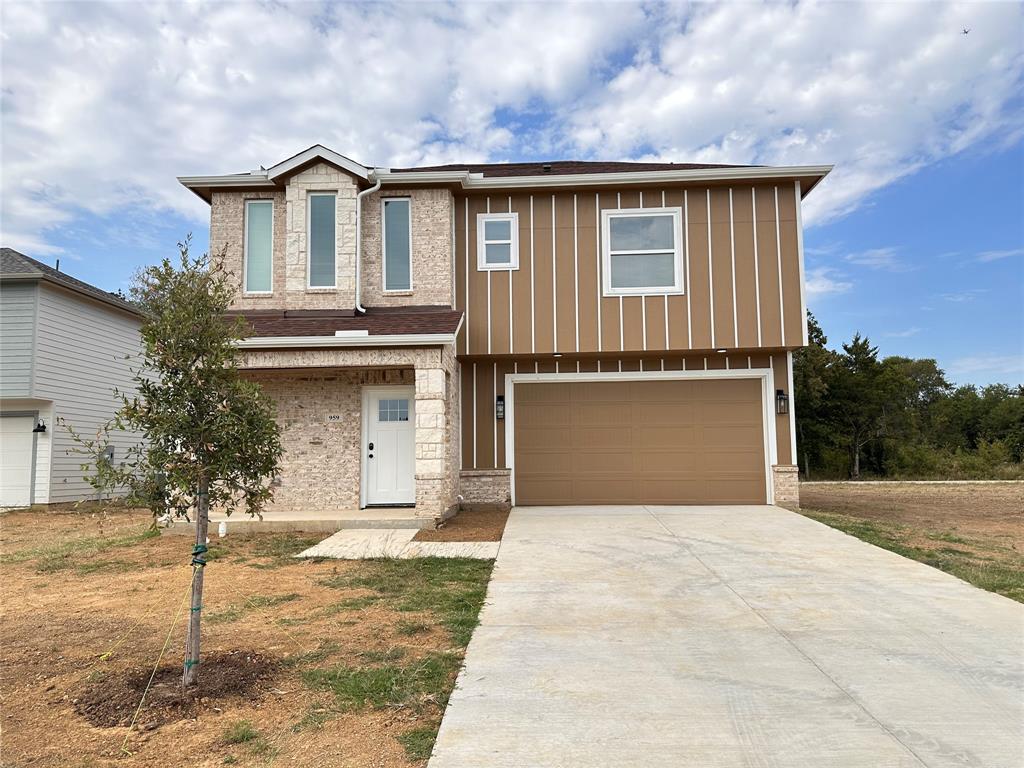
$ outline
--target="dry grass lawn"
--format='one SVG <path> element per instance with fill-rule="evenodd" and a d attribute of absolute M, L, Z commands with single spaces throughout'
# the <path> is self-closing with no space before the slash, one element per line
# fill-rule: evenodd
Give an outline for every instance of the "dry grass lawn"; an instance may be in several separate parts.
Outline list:
<path fill-rule="evenodd" d="M 977 586 L 1024 602 L 1024 483 L 953 483 L 919 484 L 894 482 L 862 484 L 861 483 L 803 484 L 800 489 L 803 514 L 874 544 L 948 572 Z"/>
<path fill-rule="evenodd" d="M 127 729 L 189 584 L 190 539 L 151 533 L 147 512 L 22 512 L 0 514 L 2 585 L 0 665 L 4 766 L 263 766 L 423 766 L 485 594 L 492 563 L 472 560 L 342 561 L 296 562 L 291 556 L 323 537 L 268 535 L 212 540 L 204 597 L 203 648 L 205 661 L 197 694 L 183 699 L 178 689 L 185 624 L 181 619 L 170 636 L 169 648 L 133 731 Z M 130 756 L 120 752 L 126 735 Z"/>

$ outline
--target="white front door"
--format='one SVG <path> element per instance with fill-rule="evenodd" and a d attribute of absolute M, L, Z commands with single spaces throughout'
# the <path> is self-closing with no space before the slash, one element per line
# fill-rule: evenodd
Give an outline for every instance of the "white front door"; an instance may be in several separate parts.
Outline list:
<path fill-rule="evenodd" d="M 402 505 L 415 503 L 415 390 L 411 387 L 375 387 L 364 389 L 365 415 L 365 438 L 363 442 L 365 474 L 365 505 Z"/>
<path fill-rule="evenodd" d="M 19 416 L 0 417 L 0 507 L 25 507 L 31 504 L 33 454 L 35 421 L 33 416 Z"/>

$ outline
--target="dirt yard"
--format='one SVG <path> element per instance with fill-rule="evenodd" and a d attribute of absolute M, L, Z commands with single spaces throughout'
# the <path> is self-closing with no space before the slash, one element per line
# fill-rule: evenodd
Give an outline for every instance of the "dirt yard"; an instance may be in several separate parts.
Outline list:
<path fill-rule="evenodd" d="M 801 505 L 805 514 L 870 542 L 954 574 L 978 586 L 1024 602 L 1024 483 L 849 483 L 805 483 L 801 485 Z"/>
<path fill-rule="evenodd" d="M 0 686 L 4 766 L 176 766 L 180 765 L 423 766 L 485 594 L 491 562 L 462 560 L 340 561 L 298 562 L 290 557 L 321 538 L 281 534 L 212 540 L 206 572 L 200 688 L 185 698 L 179 692 L 186 607 L 181 608 L 191 582 L 189 538 L 151 533 L 148 513 L 53 513 L 29 511 L 0 514 L 2 580 Z M 132 731 L 128 729 L 167 638 L 169 645 Z M 175 615 L 181 618 L 168 636 Z"/>

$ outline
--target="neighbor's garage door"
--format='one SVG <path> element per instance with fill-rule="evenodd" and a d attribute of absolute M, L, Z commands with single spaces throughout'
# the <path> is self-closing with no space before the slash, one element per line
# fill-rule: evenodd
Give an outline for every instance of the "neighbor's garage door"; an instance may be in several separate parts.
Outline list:
<path fill-rule="evenodd" d="M 0 507 L 13 507 L 28 506 L 31 502 L 31 479 L 33 448 L 33 435 L 34 419 L 30 416 L 0 416 Z"/>
<path fill-rule="evenodd" d="M 760 379 L 721 379 L 672 381 L 516 383 L 514 394 L 514 462 L 515 502 L 520 505 L 603 504 L 762 504 L 766 502 L 763 410 Z"/>

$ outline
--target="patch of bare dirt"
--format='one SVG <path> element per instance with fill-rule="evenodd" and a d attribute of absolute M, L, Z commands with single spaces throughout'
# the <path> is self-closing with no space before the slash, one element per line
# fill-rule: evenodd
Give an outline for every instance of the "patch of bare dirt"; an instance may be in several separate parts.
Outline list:
<path fill-rule="evenodd" d="M 459 513 L 434 530 L 420 530 L 414 537 L 414 541 L 457 542 L 477 542 L 500 541 L 509 515 L 509 510 L 468 510 Z"/>
<path fill-rule="evenodd" d="M 1024 549 L 1024 483 L 960 483 L 918 484 L 897 482 L 872 484 L 850 483 L 802 484 L 800 490 L 801 506 L 805 508 L 895 523 L 921 529 L 995 540 L 1005 546 Z"/>
<path fill-rule="evenodd" d="M 197 685 L 185 692 L 181 685 L 182 669 L 179 665 L 159 667 L 154 674 L 152 668 L 134 667 L 87 684 L 81 694 L 73 700 L 74 709 L 93 725 L 102 727 L 129 726 L 139 710 L 137 722 L 141 730 L 152 730 L 165 722 L 197 718 L 202 711 L 220 709 L 229 699 L 243 697 L 251 701 L 261 700 L 269 690 L 272 679 L 281 669 L 280 661 L 257 652 L 236 651 L 207 654 L 202 661 L 202 671 Z M 145 698 L 141 711 L 138 707 L 145 693 Z"/>

